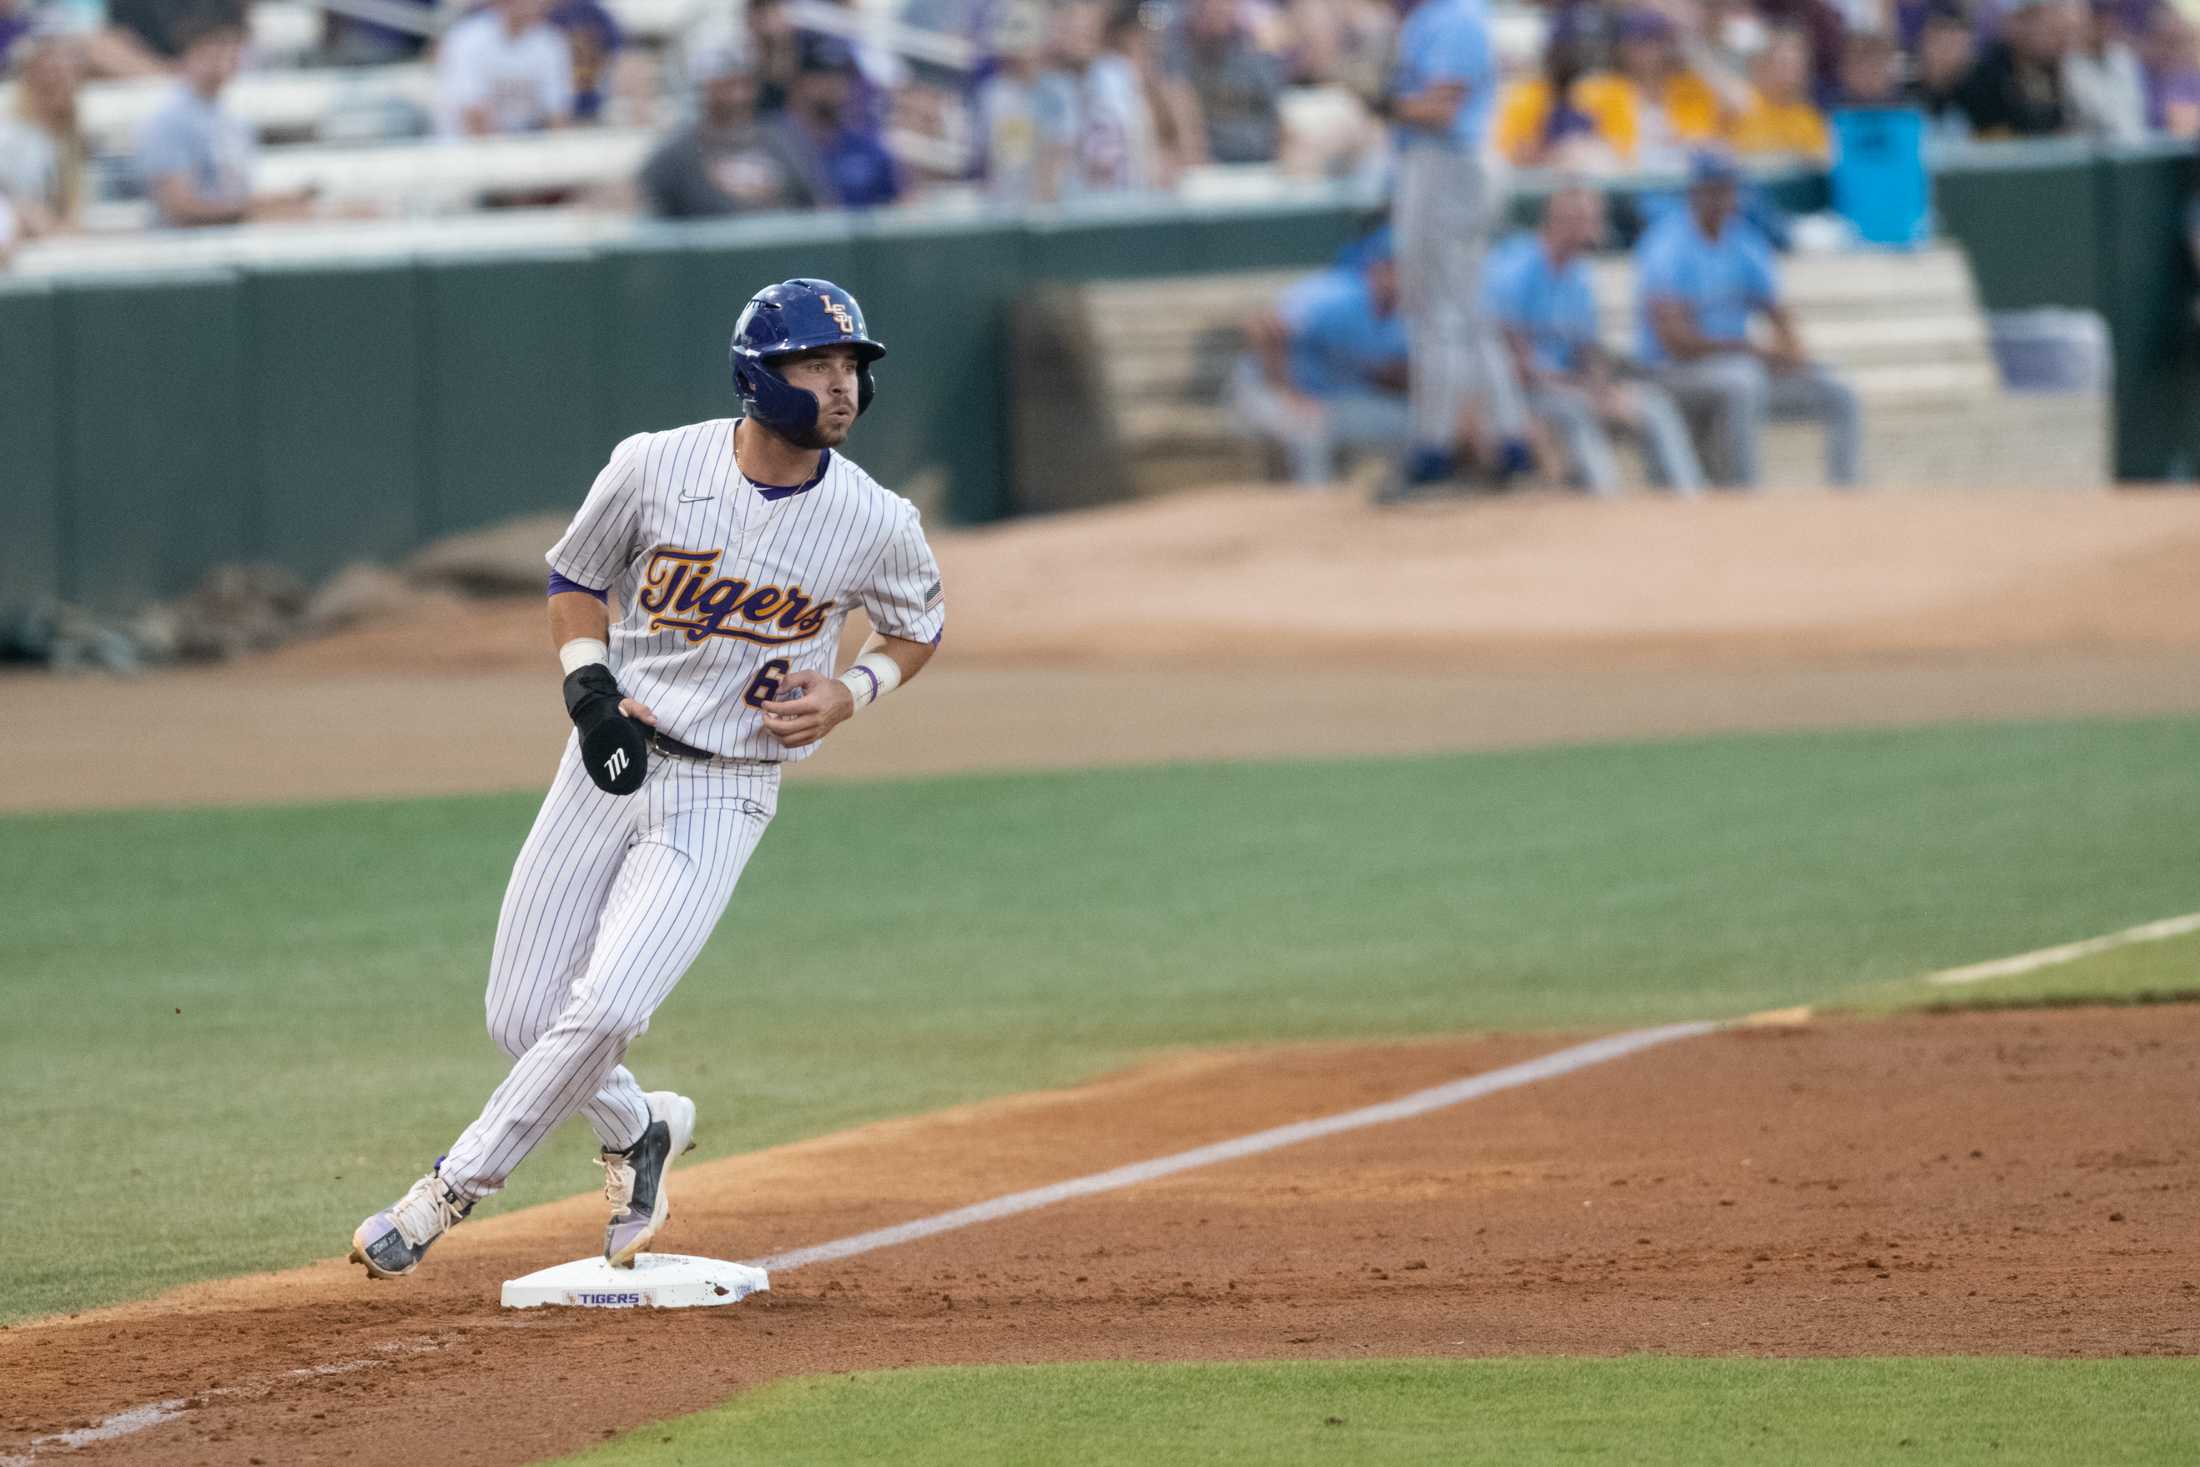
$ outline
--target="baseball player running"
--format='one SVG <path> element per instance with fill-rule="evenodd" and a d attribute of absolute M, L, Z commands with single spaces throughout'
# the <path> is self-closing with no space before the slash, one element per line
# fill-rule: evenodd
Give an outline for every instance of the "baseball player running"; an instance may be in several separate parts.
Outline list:
<path fill-rule="evenodd" d="M 484 1108 L 425 1177 L 354 1231 L 351 1257 L 377 1279 L 403 1275 L 566 1118 L 585 1113 L 599 1140 L 610 1209 L 603 1254 L 613 1266 L 630 1267 L 666 1224 L 666 1170 L 694 1141 L 696 1106 L 673 1091 L 646 1092 L 621 1061 L 706 942 L 774 813 L 782 766 L 808 756 L 831 730 L 915 676 L 933 656 L 944 621 L 940 577 L 914 508 L 835 451 L 873 398 L 872 364 L 882 356 L 852 295 L 824 279 L 793 279 L 764 289 L 747 304 L 734 329 L 730 360 L 744 415 L 630 437 L 618 445 L 563 538 L 549 551 L 549 620 L 575 730 L 505 891 L 485 1000 L 489 1032 L 515 1063 Z M 839 628 L 859 605 L 876 631 L 846 673 L 832 677 Z"/>

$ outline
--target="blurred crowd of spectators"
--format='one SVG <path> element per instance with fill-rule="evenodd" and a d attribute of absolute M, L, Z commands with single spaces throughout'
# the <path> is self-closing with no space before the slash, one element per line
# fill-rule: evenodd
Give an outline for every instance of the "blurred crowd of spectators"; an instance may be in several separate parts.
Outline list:
<path fill-rule="evenodd" d="M 1377 0 L 897 0 L 900 24 L 957 43 L 966 63 L 804 27 L 784 0 L 701 0 L 691 23 L 661 46 L 638 47 L 603 0 L 491 0 L 428 40 L 439 12 L 424 0 L 380 0 L 388 24 L 328 14 L 318 64 L 432 63 L 435 103 L 417 131 L 464 137 L 612 123 L 659 128 L 663 137 L 629 190 L 587 200 L 680 218 L 803 207 L 875 207 L 940 185 L 970 189 L 1005 204 L 1166 191 L 1204 164 L 1266 165 L 1296 177 L 1380 176 L 1388 154 L 1384 99 L 1401 7 Z M 1832 110 L 1901 104 L 1923 110 L 1937 132 L 1987 139 L 2079 135 L 2111 140 L 2200 135 L 2200 64 L 2192 0 L 1557 0 L 1501 12 L 1515 44 L 1495 104 L 1492 144 L 1513 164 L 1592 173 L 1675 166 L 1691 147 L 1718 142 L 1743 155 L 1827 156 Z M 251 182 L 260 140 L 223 105 L 223 92 L 248 56 L 246 0 L 0 0 L 0 69 L 16 84 L 0 118 L 0 240 L 70 228 L 94 193 L 142 192 L 157 222 L 180 227 L 313 211 L 311 197 L 259 195 Z M 120 158 L 99 160 L 76 115 L 85 78 L 165 77 L 174 88 Z"/>
<path fill-rule="evenodd" d="M 1742 153 L 1826 156 L 1831 146 L 1827 114 L 1848 107 L 1907 106 L 1921 110 L 1942 135 L 1988 140 L 2076 135 L 2111 141 L 2200 135 L 2193 88 L 2200 79 L 2193 20 L 2172 0 L 1761 0 L 1755 5 L 1718 0 L 1682 0 L 1617 10 L 1576 3 L 1557 11 L 1543 57 L 1543 75 L 1510 82 L 1500 116 L 1501 149 L 1515 162 L 1588 168 L 1666 164 L 1690 146 L 1720 141 Z"/>

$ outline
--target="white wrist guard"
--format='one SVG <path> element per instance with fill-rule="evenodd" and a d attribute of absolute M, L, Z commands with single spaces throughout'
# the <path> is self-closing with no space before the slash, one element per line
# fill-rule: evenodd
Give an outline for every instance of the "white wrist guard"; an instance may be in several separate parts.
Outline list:
<path fill-rule="evenodd" d="M 862 655 L 840 679 L 849 689 L 854 699 L 854 710 L 860 711 L 893 691 L 900 685 L 902 674 L 898 664 L 882 650 Z"/>
<path fill-rule="evenodd" d="M 604 641 L 592 638 L 576 638 L 569 641 L 560 648 L 558 656 L 563 670 L 568 676 L 581 667 L 598 663 L 608 664 L 608 646 Z"/>

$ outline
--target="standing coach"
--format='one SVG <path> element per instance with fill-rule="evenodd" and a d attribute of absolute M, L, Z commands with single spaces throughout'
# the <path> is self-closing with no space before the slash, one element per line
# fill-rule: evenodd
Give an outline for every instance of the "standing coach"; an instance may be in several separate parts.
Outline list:
<path fill-rule="evenodd" d="M 1500 79 L 1484 0 L 1420 0 L 1401 28 L 1390 92 L 1390 112 L 1397 129 L 1398 151 L 1392 215 L 1402 308 L 1410 339 L 1410 399 L 1414 440 L 1402 472 L 1406 485 L 1435 484 L 1457 473 L 1453 445 L 1462 439 L 1493 443 L 1495 462 L 1480 465 L 1505 478 L 1530 466 L 1520 394 L 1478 305 L 1484 253 L 1503 212 L 1502 189 L 1484 153 Z M 1471 405 L 1478 432 L 1461 433 Z"/>

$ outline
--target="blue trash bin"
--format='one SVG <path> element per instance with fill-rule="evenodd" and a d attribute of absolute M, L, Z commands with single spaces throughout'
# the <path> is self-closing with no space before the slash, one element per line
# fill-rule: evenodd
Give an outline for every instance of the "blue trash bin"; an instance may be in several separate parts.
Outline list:
<path fill-rule="evenodd" d="M 1930 182 L 1923 155 L 1924 114 L 1912 108 L 1846 108 L 1831 115 L 1836 154 L 1831 176 L 1834 208 L 1850 222 L 1864 242 L 1887 247 L 1912 247 L 1925 241 L 1930 233 Z"/>

